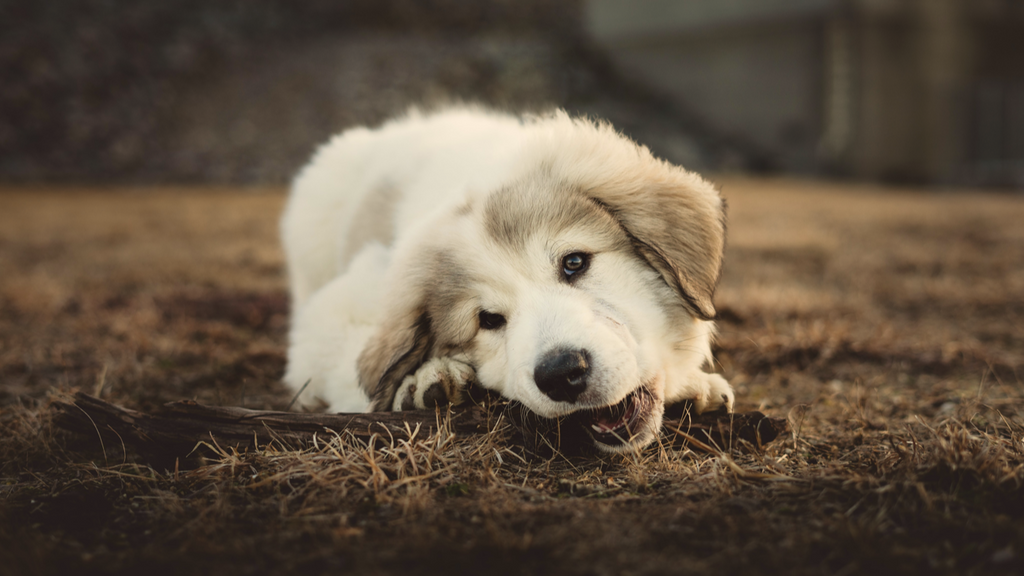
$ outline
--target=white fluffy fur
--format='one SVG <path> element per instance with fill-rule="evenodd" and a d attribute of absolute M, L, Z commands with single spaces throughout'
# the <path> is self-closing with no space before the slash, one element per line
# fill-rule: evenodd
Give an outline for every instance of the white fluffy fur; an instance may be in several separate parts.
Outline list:
<path fill-rule="evenodd" d="M 627 193 L 654 170 L 673 170 L 672 177 L 693 190 L 693 203 L 721 211 L 718 193 L 698 176 L 667 165 L 604 125 L 573 119 L 562 112 L 527 120 L 472 108 L 455 108 L 432 114 L 413 113 L 375 129 L 358 128 L 344 132 L 322 147 L 297 177 L 281 223 L 292 293 L 293 315 L 286 383 L 297 390 L 309 382 L 301 401 L 323 400 L 333 411 L 366 411 L 371 401 L 359 383 L 357 358 L 392 315 L 413 307 L 425 275 L 441 273 L 422 266 L 424 249 L 439 249 L 474 272 L 465 316 L 474 318 L 478 309 L 499 311 L 509 318 L 506 328 L 494 331 L 466 327 L 469 343 L 449 356 L 474 368 L 478 382 L 548 417 L 618 402 L 642 384 L 652 389 L 661 401 L 692 399 L 698 410 L 732 403 L 732 390 L 723 378 L 700 369 L 709 361 L 713 324 L 690 315 L 673 323 L 664 303 L 676 297 L 657 271 L 636 255 L 611 249 L 604 232 L 575 225 L 554 237 L 534 237 L 519 254 L 502 250 L 484 231 L 481 205 L 499 188 L 527 183 L 542 165 L 556 179 L 585 189 L 604 185 Z M 542 354 L 560 344 L 592 350 L 594 368 L 587 395 L 575 403 L 555 402 L 539 391 L 533 381 L 533 369 Z M 551 280 L 550 263 L 566 247 L 597 253 L 585 282 L 576 287 Z"/>

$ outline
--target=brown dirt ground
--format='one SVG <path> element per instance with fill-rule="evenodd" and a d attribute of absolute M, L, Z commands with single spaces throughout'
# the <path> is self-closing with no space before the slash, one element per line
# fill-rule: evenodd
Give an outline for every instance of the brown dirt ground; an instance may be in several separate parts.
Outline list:
<path fill-rule="evenodd" d="M 1024 197 L 975 192 L 926 192 L 796 181 L 723 179 L 722 189 L 730 204 L 730 238 L 725 271 L 717 298 L 721 319 L 716 355 L 720 370 L 735 384 L 740 410 L 758 409 L 790 420 L 792 434 L 760 451 L 713 455 L 655 445 L 639 455 L 525 461 L 496 434 L 465 439 L 441 433 L 391 441 L 373 449 L 345 437 L 300 452 L 279 447 L 182 460 L 177 470 L 126 449 L 55 431 L 48 403 L 53 393 L 79 388 L 132 408 L 147 409 L 181 398 L 254 408 L 283 408 L 291 398 L 281 384 L 288 309 L 275 226 L 283 198 L 281 190 L 193 189 L 0 189 L 0 574 L 107 573 L 357 573 L 441 572 L 625 574 L 835 574 L 880 573 L 1017 574 L 1024 570 Z"/>

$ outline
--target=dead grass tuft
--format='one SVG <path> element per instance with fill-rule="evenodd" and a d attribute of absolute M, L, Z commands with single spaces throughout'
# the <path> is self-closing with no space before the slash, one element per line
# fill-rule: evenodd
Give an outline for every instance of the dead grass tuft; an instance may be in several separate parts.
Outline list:
<path fill-rule="evenodd" d="M 955 496 L 961 491 L 1014 492 L 1024 485 L 1024 426 L 1009 420 L 992 408 L 971 414 L 965 419 L 949 419 L 933 427 L 922 421 L 908 427 L 901 439 L 889 436 L 890 454 L 881 463 L 881 475 L 909 482 L 922 482 L 926 489 Z M 999 418 L 994 422 L 988 422 L 988 417 Z"/>

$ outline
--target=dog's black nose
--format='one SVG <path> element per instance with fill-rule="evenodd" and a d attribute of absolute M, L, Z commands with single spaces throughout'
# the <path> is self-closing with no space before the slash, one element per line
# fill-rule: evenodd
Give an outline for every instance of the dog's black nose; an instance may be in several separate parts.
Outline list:
<path fill-rule="evenodd" d="M 535 368 L 534 379 L 539 389 L 552 399 L 556 401 L 573 402 L 587 388 L 587 378 L 590 368 L 590 359 L 587 351 L 559 348 L 547 353 Z"/>

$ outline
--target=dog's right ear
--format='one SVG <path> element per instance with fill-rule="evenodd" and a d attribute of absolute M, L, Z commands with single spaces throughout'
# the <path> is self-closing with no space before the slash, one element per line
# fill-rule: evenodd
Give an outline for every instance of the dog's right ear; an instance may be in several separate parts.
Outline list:
<path fill-rule="evenodd" d="M 711 321 L 715 316 L 713 295 L 721 273 L 725 240 L 725 203 L 712 186 L 695 175 L 663 163 L 652 163 L 654 176 L 645 173 L 646 179 L 639 177 L 625 186 L 595 187 L 588 191 L 591 198 L 607 210 L 618 222 L 629 238 L 638 254 L 654 268 L 687 305 L 696 317 Z"/>
<path fill-rule="evenodd" d="M 397 391 L 405 377 L 411 374 L 426 361 L 434 345 L 430 318 L 426 311 L 418 311 L 408 314 L 404 314 L 384 323 L 375 335 L 366 344 L 357 361 L 359 383 L 370 399 L 369 411 L 391 411 Z"/>

